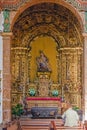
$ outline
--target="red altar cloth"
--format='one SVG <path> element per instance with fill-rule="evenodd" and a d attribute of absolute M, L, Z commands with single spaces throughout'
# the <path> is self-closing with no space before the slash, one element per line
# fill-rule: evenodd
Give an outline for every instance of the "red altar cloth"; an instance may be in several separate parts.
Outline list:
<path fill-rule="evenodd" d="M 59 97 L 27 97 L 26 100 L 46 100 L 44 101 L 49 100 L 53 101 L 51 100 L 60 101 L 61 101 L 61 98 Z"/>

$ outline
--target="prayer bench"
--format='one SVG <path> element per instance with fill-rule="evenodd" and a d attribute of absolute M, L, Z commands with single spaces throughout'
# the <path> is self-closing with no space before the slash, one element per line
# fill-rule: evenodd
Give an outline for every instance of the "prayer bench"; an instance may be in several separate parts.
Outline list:
<path fill-rule="evenodd" d="M 32 107 L 31 110 L 32 118 L 57 118 L 58 112 L 58 108 L 56 107 Z"/>

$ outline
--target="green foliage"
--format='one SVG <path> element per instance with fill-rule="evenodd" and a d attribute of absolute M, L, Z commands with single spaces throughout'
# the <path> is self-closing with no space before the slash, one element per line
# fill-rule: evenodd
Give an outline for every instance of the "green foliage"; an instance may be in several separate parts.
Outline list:
<path fill-rule="evenodd" d="M 52 96 L 58 96 L 59 92 L 58 94 L 58 90 L 53 90 L 52 92 Z"/>
<path fill-rule="evenodd" d="M 12 107 L 12 115 L 15 115 L 15 118 L 17 116 L 21 116 L 23 113 L 23 108 L 22 104 L 17 104 L 16 106 Z"/>
<path fill-rule="evenodd" d="M 79 107 L 78 106 L 74 106 L 73 109 L 75 110 L 79 110 Z"/>
<path fill-rule="evenodd" d="M 29 95 L 31 96 L 35 96 L 36 92 L 37 91 L 33 88 L 30 88 L 29 91 Z"/>

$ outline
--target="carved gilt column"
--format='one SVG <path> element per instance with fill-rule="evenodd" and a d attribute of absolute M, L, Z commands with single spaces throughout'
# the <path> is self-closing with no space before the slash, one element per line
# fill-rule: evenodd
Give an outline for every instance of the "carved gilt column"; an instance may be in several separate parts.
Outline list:
<path fill-rule="evenodd" d="M 62 93 L 64 94 L 62 94 L 65 98 L 65 100 L 69 100 L 72 104 L 72 105 L 77 106 L 81 108 L 81 104 L 82 90 L 82 54 L 83 50 L 82 47 L 72 47 L 74 48 L 68 47 L 64 47 L 66 48 L 61 48 L 57 51 L 59 51 L 58 55 L 59 59 L 58 58 L 59 62 L 58 60 L 59 64 L 59 71 L 57 71 L 61 74 L 59 75 L 60 77 L 58 78 L 62 80 L 59 80 L 62 88 L 61 88 L 63 92 Z"/>
<path fill-rule="evenodd" d="M 12 105 L 17 104 L 19 101 L 21 96 L 21 98 L 24 98 L 26 96 L 27 92 L 27 86 L 29 83 L 29 77 L 30 79 L 29 75 L 29 71 L 30 67 L 29 69 L 30 59 L 30 48 L 24 47 L 12 47 L 11 50 L 11 59 L 12 57 L 11 61 L 12 77 Z"/>
<path fill-rule="evenodd" d="M 11 32 L 7 33 L 9 32 L 5 33 L 3 31 L 2 35 L 3 39 L 3 82 L 2 80 L 3 88 L 3 99 L 2 97 L 3 101 L 3 121 L 10 121 L 11 119 L 11 78 L 10 63 L 10 51 L 11 39 L 12 33 Z"/>

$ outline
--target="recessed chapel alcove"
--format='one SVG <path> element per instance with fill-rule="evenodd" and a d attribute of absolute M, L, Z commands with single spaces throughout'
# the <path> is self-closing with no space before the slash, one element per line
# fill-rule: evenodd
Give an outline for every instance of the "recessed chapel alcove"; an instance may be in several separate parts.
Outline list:
<path fill-rule="evenodd" d="M 75 106 L 79 106 L 81 109 L 82 105 L 83 92 L 82 79 L 82 72 L 83 44 L 83 38 L 81 32 L 81 28 L 80 24 L 78 20 L 71 11 L 63 6 L 57 4 L 51 3 L 42 3 L 30 7 L 25 10 L 18 18 L 15 23 L 13 28 L 13 32 L 14 38 L 13 36 L 11 47 L 11 61 L 12 83 L 12 105 L 15 105 L 20 99 L 31 95 L 27 94 L 30 87 L 36 88 L 37 92 L 35 96 L 37 97 L 41 96 L 52 97 L 51 93 L 51 90 L 55 90 L 55 89 L 59 91 L 59 97 L 63 96 L 66 100 L 70 100 L 70 102 Z M 37 68 L 36 57 L 40 56 L 39 52 L 42 51 L 45 55 L 48 58 L 51 69 L 50 74 L 49 73 L 45 73 L 45 75 L 41 73 L 38 74 Z M 40 77 L 37 75 L 42 76 L 46 76 L 44 81 L 43 82 L 46 86 L 47 91 L 49 91 L 46 95 L 44 94 L 39 95 L 42 93 L 42 89 L 40 87 L 40 83 L 43 81 L 40 81 Z"/>

